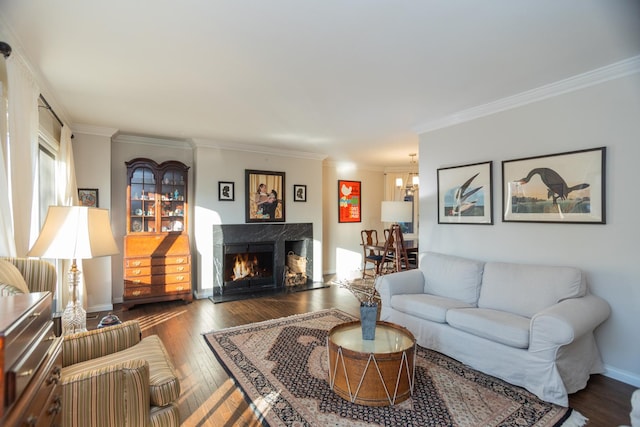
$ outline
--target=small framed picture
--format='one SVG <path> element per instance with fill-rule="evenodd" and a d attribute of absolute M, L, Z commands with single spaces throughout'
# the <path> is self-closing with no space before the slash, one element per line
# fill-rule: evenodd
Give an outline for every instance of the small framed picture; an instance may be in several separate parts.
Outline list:
<path fill-rule="evenodd" d="M 305 202 L 307 201 L 306 192 L 307 186 L 305 185 L 297 185 L 297 184 L 293 186 L 294 192 L 294 202 Z"/>
<path fill-rule="evenodd" d="M 437 169 L 438 203 L 438 224 L 478 224 L 493 225 L 492 200 L 492 161 L 480 163 L 442 168 Z"/>
<path fill-rule="evenodd" d="M 218 181 L 218 201 L 234 201 L 235 199 L 234 182 Z"/>
<path fill-rule="evenodd" d="M 81 206 L 94 207 L 99 207 L 98 193 L 98 189 L 78 188 L 78 198 Z"/>

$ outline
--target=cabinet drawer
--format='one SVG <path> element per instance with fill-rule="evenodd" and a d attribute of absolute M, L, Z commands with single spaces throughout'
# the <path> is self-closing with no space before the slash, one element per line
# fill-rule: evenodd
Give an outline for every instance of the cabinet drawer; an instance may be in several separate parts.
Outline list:
<path fill-rule="evenodd" d="M 60 380 L 60 375 L 62 364 L 62 357 L 61 348 L 62 338 L 57 338 L 57 342 L 52 346 L 52 350 L 58 353 L 44 366 L 45 372 L 43 373 L 42 382 L 35 395 L 25 410 L 23 418 L 26 422 L 32 422 L 37 420 L 34 425 L 39 426 L 53 426 L 56 419 L 61 420 L 61 410 L 62 406 L 60 389 L 57 386 Z"/>
<path fill-rule="evenodd" d="M 156 266 L 151 267 L 151 274 L 155 275 L 162 274 L 170 274 L 174 273 L 189 274 L 190 272 L 190 268 L 189 264 L 176 264 L 172 265 Z"/>
<path fill-rule="evenodd" d="M 173 283 L 190 282 L 190 272 L 184 272 L 186 273 L 162 274 L 147 276 L 141 276 L 125 277 L 125 285 L 130 286 L 155 285 L 171 284 Z"/>
<path fill-rule="evenodd" d="M 184 293 L 190 291 L 190 283 L 176 283 L 175 284 L 159 285 L 153 285 L 133 287 L 126 288 L 124 291 L 124 298 L 142 298 L 165 295 L 173 293 Z"/>
<path fill-rule="evenodd" d="M 177 265 L 188 265 L 190 262 L 190 256 L 185 254 L 186 255 L 181 255 L 162 257 L 153 257 L 151 260 L 151 266 Z"/>
<path fill-rule="evenodd" d="M 144 267 L 140 267 L 126 268 L 124 273 L 126 278 L 132 278 L 142 276 L 149 276 L 153 273 L 151 273 L 152 269 L 150 266 L 142 266 Z"/>
<path fill-rule="evenodd" d="M 147 267 L 151 265 L 151 259 L 149 258 L 125 258 L 124 264 L 125 268 L 132 268 Z"/>
<path fill-rule="evenodd" d="M 4 339 L 5 344 L 4 367 L 5 370 L 14 364 L 32 342 L 34 336 L 36 336 L 43 327 L 51 318 L 51 296 L 43 298 L 26 311 L 16 323 L 7 332 Z"/>

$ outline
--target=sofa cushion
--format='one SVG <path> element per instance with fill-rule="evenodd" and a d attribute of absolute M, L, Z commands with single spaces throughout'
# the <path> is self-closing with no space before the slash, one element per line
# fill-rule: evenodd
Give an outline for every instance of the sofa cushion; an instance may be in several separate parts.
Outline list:
<path fill-rule="evenodd" d="M 542 266 L 508 263 L 489 262 L 485 264 L 478 307 L 505 311 L 527 317 L 531 317 L 538 312 L 555 304 L 565 299 L 584 296 L 586 292 L 586 283 L 581 271 L 575 268 L 569 267 Z"/>
<path fill-rule="evenodd" d="M 530 319 L 525 317 L 512 314 L 507 312 L 495 310 L 478 308 L 470 308 L 466 309 L 452 309 L 447 312 L 446 319 L 448 324 L 453 327 L 478 336 L 513 347 L 520 348 L 528 348 L 529 344 L 529 333 Z"/>
<path fill-rule="evenodd" d="M 110 365 L 136 359 L 142 359 L 148 362 L 149 366 L 150 398 L 152 406 L 165 406 L 178 399 L 180 392 L 179 382 L 164 346 L 158 336 L 153 335 L 145 338 L 137 344 L 127 349 L 105 356 L 71 365 L 62 369 L 62 377 L 74 375 L 84 371 L 105 368 Z"/>
<path fill-rule="evenodd" d="M 14 266 L 11 262 L 4 260 L 0 259 L 0 283 L 2 283 L 11 285 L 19 290 L 23 293 L 31 293 L 26 283 L 24 278 L 16 266 Z"/>
<path fill-rule="evenodd" d="M 479 261 L 437 253 L 429 252 L 422 255 L 419 268 L 423 271 L 425 278 L 424 293 L 455 299 L 474 306 L 477 304 L 482 279 L 483 267 L 484 263 Z"/>
<path fill-rule="evenodd" d="M 391 307 L 395 310 L 418 317 L 419 318 L 440 323 L 446 323 L 446 312 L 452 308 L 469 308 L 473 306 L 457 300 L 433 295 L 423 294 L 405 294 L 401 295 L 395 295 L 391 297 Z"/>

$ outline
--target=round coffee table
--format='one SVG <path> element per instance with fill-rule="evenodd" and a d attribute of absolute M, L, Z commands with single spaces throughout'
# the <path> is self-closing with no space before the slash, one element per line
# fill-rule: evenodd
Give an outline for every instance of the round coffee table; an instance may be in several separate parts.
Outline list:
<path fill-rule="evenodd" d="M 389 322 L 377 321 L 374 340 L 362 340 L 360 320 L 335 326 L 329 332 L 327 340 L 329 367 L 329 384 L 331 389 L 342 398 L 353 403 L 370 406 L 379 406 L 394 405 L 407 399 L 413 394 L 415 366 L 415 350 L 416 342 L 413 334 L 404 327 Z"/>

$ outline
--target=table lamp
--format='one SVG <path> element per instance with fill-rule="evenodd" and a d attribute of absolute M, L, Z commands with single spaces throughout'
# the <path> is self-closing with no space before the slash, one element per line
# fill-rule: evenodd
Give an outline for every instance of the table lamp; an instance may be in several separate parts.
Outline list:
<path fill-rule="evenodd" d="M 77 293 L 80 274 L 76 263 L 76 259 L 86 259 L 117 254 L 118 250 L 111 229 L 108 210 L 81 206 L 50 206 L 43 226 L 39 236 L 28 255 L 42 258 L 63 259 L 70 259 L 72 263 L 68 276 L 69 290 L 71 298 L 62 315 L 62 330 L 64 335 L 82 331 L 86 331 L 86 312 L 83 308 Z"/>

